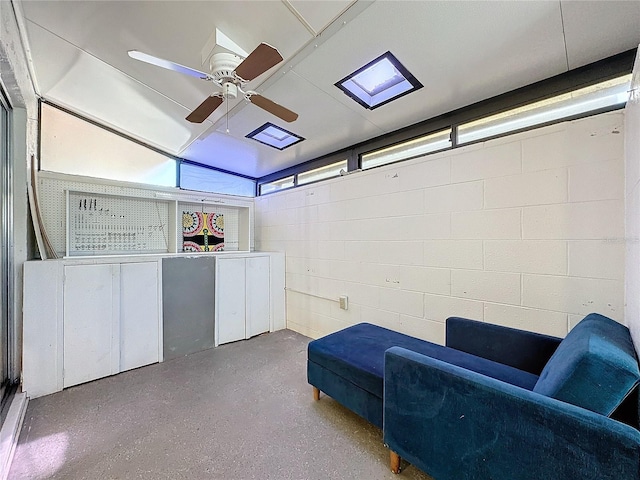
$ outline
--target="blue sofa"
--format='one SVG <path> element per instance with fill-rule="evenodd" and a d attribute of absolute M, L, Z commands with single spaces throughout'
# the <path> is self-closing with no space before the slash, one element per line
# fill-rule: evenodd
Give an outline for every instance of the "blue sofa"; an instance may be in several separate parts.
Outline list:
<path fill-rule="evenodd" d="M 446 346 L 437 345 L 369 324 L 360 324 L 308 343 L 308 379 L 318 399 L 320 390 L 356 413 L 383 429 L 384 442 L 390 448 L 391 469 L 398 474 L 401 456 L 438 480 L 615 479 L 640 479 L 640 433 L 638 429 L 638 386 L 640 370 L 628 329 L 607 317 L 591 313 L 563 339 L 459 318 L 448 318 L 446 326 Z"/>

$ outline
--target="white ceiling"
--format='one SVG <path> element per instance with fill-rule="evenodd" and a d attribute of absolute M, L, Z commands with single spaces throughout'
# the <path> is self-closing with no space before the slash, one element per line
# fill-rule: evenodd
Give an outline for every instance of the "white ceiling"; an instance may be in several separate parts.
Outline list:
<path fill-rule="evenodd" d="M 43 98 L 177 156 L 249 176 L 260 177 L 371 138 L 633 48 L 640 43 L 640 1 L 362 1 L 302 1 L 27 1 L 16 3 L 22 12 L 37 91 Z M 213 91 L 211 83 L 129 59 L 126 51 L 135 49 L 206 72 L 212 35 L 217 27 L 245 50 L 251 52 L 261 41 L 275 46 L 286 60 L 250 83 L 252 89 L 300 114 L 297 121 L 289 124 L 242 100 L 230 102 L 228 117 L 224 103 L 202 125 L 188 123 L 184 118 Z M 389 49 L 425 87 L 373 111 L 364 109 L 334 86 L 336 82 Z M 307 139 L 281 152 L 244 137 L 266 122 L 272 122 Z"/>

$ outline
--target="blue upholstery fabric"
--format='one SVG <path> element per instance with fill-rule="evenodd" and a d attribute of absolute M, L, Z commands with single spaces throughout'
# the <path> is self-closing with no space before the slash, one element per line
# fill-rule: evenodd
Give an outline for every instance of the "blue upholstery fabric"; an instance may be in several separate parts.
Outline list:
<path fill-rule="evenodd" d="M 538 376 L 520 370 L 472 355 L 409 336 L 368 323 L 361 323 L 309 343 L 308 348 L 308 360 L 322 366 L 363 389 L 381 398 L 383 394 L 384 351 L 393 346 L 400 346 L 483 374 L 531 390 L 537 382 Z"/>
<path fill-rule="evenodd" d="M 611 414 L 640 381 L 640 371 L 628 328 L 602 315 L 590 314 L 571 330 L 559 346 L 543 370 L 535 387 L 534 392 L 573 404 L 607 416 Z"/>
<path fill-rule="evenodd" d="M 446 322 L 446 346 L 504 364 L 528 372 L 539 375 L 550 358 L 560 343 L 562 339 L 532 332 L 456 317 L 449 317 Z"/>
<path fill-rule="evenodd" d="M 309 360 L 307 366 L 307 370 L 308 380 L 310 384 L 315 386 L 339 403 L 378 427 L 382 428 L 383 414 L 382 398 L 374 395 L 368 392 L 321 366 Z"/>
<path fill-rule="evenodd" d="M 601 415 L 476 373 L 402 348 L 392 348 L 386 352 L 384 391 L 384 441 L 390 449 L 438 480 L 639 480 L 640 432 L 626 425 Z"/>

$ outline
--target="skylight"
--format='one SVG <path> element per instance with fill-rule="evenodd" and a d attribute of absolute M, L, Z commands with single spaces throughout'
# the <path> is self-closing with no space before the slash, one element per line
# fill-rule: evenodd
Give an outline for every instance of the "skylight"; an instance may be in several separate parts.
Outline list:
<path fill-rule="evenodd" d="M 282 150 L 291 146 L 304 140 L 304 138 L 275 125 L 269 122 L 268 122 L 263 125 L 246 136 L 259 142 L 277 149 Z"/>
<path fill-rule="evenodd" d="M 423 86 L 390 52 L 386 53 L 354 72 L 335 84 L 341 90 L 365 108 L 372 110 L 389 102 L 423 87 Z"/>

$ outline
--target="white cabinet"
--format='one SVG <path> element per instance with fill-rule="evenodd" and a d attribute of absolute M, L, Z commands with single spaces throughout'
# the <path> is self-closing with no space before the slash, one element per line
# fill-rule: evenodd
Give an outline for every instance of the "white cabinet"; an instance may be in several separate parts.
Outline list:
<path fill-rule="evenodd" d="M 216 273 L 215 280 L 216 286 L 215 307 L 215 345 L 232 342 L 246 338 L 246 271 L 244 258 L 225 258 L 216 260 Z"/>
<path fill-rule="evenodd" d="M 117 284 L 119 266 L 108 264 L 104 265 L 64 266 L 64 285 L 63 314 L 64 334 L 63 375 L 65 388 L 74 385 L 118 373 L 120 368 L 119 353 L 119 325 L 117 311 L 117 302 L 114 302 L 114 293 L 121 291 Z"/>
<path fill-rule="evenodd" d="M 117 258 L 65 259 L 24 262 L 23 327 L 23 351 L 22 374 L 23 388 L 31 399 L 59 391 L 66 387 L 163 360 L 164 333 L 163 328 L 163 261 L 168 258 L 139 257 L 122 259 L 119 263 Z M 209 314 L 205 329 L 199 324 L 181 324 L 170 332 L 177 344 L 186 338 L 190 344 L 206 335 L 207 347 L 252 337 L 261 333 L 285 328 L 285 258 L 283 253 L 252 252 L 211 256 L 196 261 L 207 267 L 199 278 L 212 278 L 195 285 L 211 298 L 213 282 L 214 300 L 203 314 Z M 215 323 L 210 322 L 212 310 Z"/>
<path fill-rule="evenodd" d="M 81 262 L 62 260 L 26 262 L 24 268 L 23 355 L 22 387 L 31 398 L 53 393 L 67 387 L 159 361 L 161 357 L 161 319 L 158 260 L 125 263 Z"/>
<path fill-rule="evenodd" d="M 68 265 L 64 267 L 63 329 L 64 333 L 64 388 L 159 361 L 159 339 L 158 262 L 136 263 L 85 265 Z"/>
<path fill-rule="evenodd" d="M 157 262 L 146 262 L 142 263 L 126 263 L 120 265 L 120 372 L 158 362 L 161 354 L 161 334 L 158 271 L 159 266 Z"/>
<path fill-rule="evenodd" d="M 218 258 L 216 262 L 216 283 L 215 310 L 216 345 L 248 338 L 271 330 L 271 315 L 270 256 L 257 256 Z"/>
<path fill-rule="evenodd" d="M 246 339 L 270 330 L 270 258 L 265 256 L 257 257 L 246 258 L 245 270 L 246 274 Z"/>

